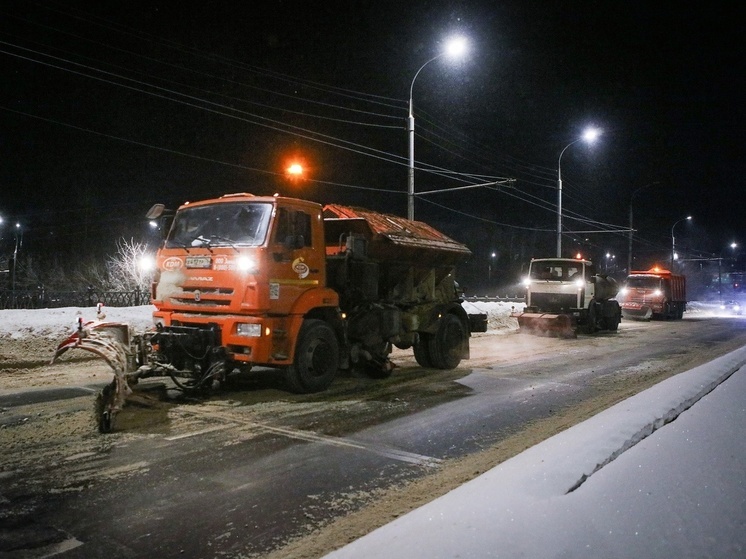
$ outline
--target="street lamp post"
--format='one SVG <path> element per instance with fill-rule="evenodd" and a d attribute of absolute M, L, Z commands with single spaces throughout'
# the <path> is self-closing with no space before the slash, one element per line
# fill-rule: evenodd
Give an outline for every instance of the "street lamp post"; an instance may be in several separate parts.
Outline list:
<path fill-rule="evenodd" d="M 415 159 L 414 150 L 414 138 L 415 124 L 413 110 L 413 90 L 416 79 L 422 70 L 431 62 L 444 56 L 455 57 L 461 56 L 466 50 L 466 40 L 461 37 L 455 37 L 447 42 L 444 51 L 425 62 L 418 70 L 413 77 L 410 88 L 409 101 L 409 111 L 407 121 L 408 140 L 409 152 L 408 177 L 408 211 L 407 215 L 409 220 L 414 220 L 414 199 L 415 195 L 414 180 Z"/>
<path fill-rule="evenodd" d="M 561 160 L 564 153 L 570 146 L 582 140 L 592 144 L 601 132 L 597 129 L 593 128 L 588 128 L 581 137 L 574 140 L 565 146 L 561 151 L 558 158 L 558 193 L 557 216 L 557 237 L 556 241 L 557 249 L 557 257 L 560 258 L 562 254 L 562 243 L 561 239 L 562 227 L 562 189 L 561 166 Z"/>
<path fill-rule="evenodd" d="M 630 274 L 632 270 L 632 260 L 633 238 L 633 202 L 636 195 L 641 191 L 651 186 L 659 184 L 660 182 L 656 181 L 637 188 L 631 195 L 629 207 L 629 221 L 628 244 L 627 274 Z"/>
<path fill-rule="evenodd" d="M 675 258 L 675 244 L 674 229 L 677 224 L 684 221 L 692 221 L 692 216 L 690 215 L 675 222 L 671 229 L 672 246 L 671 259 L 671 272 L 674 272 Z"/>
<path fill-rule="evenodd" d="M 721 249 L 718 260 L 718 280 L 719 290 L 718 288 L 719 296 L 719 304 L 721 305 L 723 304 L 722 291 L 722 273 L 721 271 L 722 267 L 723 249 Z M 728 246 L 732 249 L 737 248 L 737 243 L 733 242 Z"/>
<path fill-rule="evenodd" d="M 13 267 L 11 277 L 11 291 L 15 294 L 15 283 L 17 263 L 17 257 L 19 248 L 19 244 L 22 244 L 22 235 L 21 224 L 17 222 L 15 225 L 16 230 L 15 233 L 15 243 L 13 255 Z"/>

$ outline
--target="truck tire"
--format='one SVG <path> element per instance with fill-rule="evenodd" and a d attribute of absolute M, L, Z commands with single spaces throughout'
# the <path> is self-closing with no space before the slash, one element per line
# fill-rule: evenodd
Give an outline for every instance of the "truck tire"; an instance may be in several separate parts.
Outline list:
<path fill-rule="evenodd" d="M 420 333 L 419 339 L 418 343 L 413 346 L 414 355 L 417 362 L 422 368 L 433 368 L 433 364 L 429 349 L 430 341 L 433 335 L 425 333 Z"/>
<path fill-rule="evenodd" d="M 619 317 L 615 315 L 616 316 L 610 317 L 605 317 L 605 326 L 607 330 L 612 331 L 617 331 L 620 323 Z"/>
<path fill-rule="evenodd" d="M 603 309 L 603 325 L 606 330 L 611 331 L 617 331 L 622 317 L 622 313 L 619 305 L 616 301 L 612 300 L 604 302 L 602 309 Z"/>
<path fill-rule="evenodd" d="M 336 376 L 339 366 L 339 345 L 335 333 L 329 325 L 320 320 L 311 319 L 305 321 L 301 327 L 296 348 L 294 363 L 286 371 L 286 380 L 293 392 L 302 393 L 318 392 L 328 388 Z"/>
<path fill-rule="evenodd" d="M 462 358 L 462 348 L 464 343 L 467 338 L 467 334 L 461 320 L 453 314 L 445 314 L 441 319 L 437 332 L 429 338 L 428 349 L 433 368 L 444 369 L 453 369 L 458 366 Z"/>
<path fill-rule="evenodd" d="M 597 330 L 597 312 L 596 303 L 594 299 L 590 304 L 588 309 L 587 318 L 587 322 L 585 330 L 587 334 L 594 334 Z"/>

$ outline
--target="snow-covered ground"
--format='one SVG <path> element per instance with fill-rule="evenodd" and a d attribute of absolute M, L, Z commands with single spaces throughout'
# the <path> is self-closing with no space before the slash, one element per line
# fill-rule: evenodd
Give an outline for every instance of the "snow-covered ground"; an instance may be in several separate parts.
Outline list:
<path fill-rule="evenodd" d="M 24 310 L 0 310 L 0 335 L 18 339 L 28 337 L 42 337 L 50 339 L 61 339 L 76 328 L 78 317 L 82 317 L 84 321 L 97 320 L 97 309 L 93 307 L 86 308 L 66 307 L 64 308 Z M 516 320 L 509 317 L 512 307 L 523 308 L 522 304 L 496 302 L 482 303 L 465 303 L 464 308 L 470 313 L 488 313 L 488 328 L 493 331 L 508 331 L 517 327 Z M 137 331 L 143 331 L 152 325 L 152 314 L 154 307 L 149 305 L 134 307 L 104 307 L 102 320 L 114 322 L 127 322 Z"/>
<path fill-rule="evenodd" d="M 31 337 L 40 337 L 59 341 L 76 328 L 78 318 L 82 317 L 85 322 L 97 319 L 97 310 L 94 306 L 89 308 L 65 307 L 64 308 L 19 310 L 0 310 L 0 336 L 15 339 L 21 339 Z M 150 305 L 133 307 L 104 307 L 100 319 L 109 322 L 127 322 L 139 331 L 144 330 L 152 325 L 152 314 L 155 308 Z"/>
<path fill-rule="evenodd" d="M 746 400 L 746 347 L 669 379 L 533 447 L 462 486 L 327 556 L 331 559 L 388 557 L 393 558 L 499 557 L 504 558 L 746 558 Z"/>

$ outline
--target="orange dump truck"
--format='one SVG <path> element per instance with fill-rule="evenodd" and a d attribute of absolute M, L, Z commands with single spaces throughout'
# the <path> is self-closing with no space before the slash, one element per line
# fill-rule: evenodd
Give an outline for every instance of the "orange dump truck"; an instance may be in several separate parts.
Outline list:
<path fill-rule="evenodd" d="M 83 348 L 103 356 L 115 370 L 115 378 L 100 406 L 100 429 L 105 432 L 138 378 L 169 375 L 177 386 L 185 390 L 203 389 L 223 380 L 234 371 L 248 371 L 255 366 L 273 367 L 281 372 L 289 389 L 298 392 L 316 392 L 329 386 L 339 369 L 357 368 L 373 377 L 387 377 L 394 367 L 389 358 L 393 346 L 413 349 L 417 362 L 424 367 L 452 369 L 469 356 L 470 318 L 463 309 L 455 278 L 455 265 L 470 255 L 469 249 L 424 223 L 361 209 L 275 196 L 263 197 L 242 193 L 183 205 L 174 213 L 156 204 L 147 217 L 163 220 L 168 233 L 157 255 L 157 270 L 152 289 L 155 328 L 151 331 L 136 335 L 121 324 L 100 323 L 80 324 L 77 332 L 59 346 L 55 358 L 68 349 Z"/>
<path fill-rule="evenodd" d="M 681 319 L 686 309 L 686 277 L 657 267 L 644 271 L 634 271 L 629 274 L 620 293 L 622 313 L 625 318 L 636 318 L 648 320 L 652 318 Z"/>

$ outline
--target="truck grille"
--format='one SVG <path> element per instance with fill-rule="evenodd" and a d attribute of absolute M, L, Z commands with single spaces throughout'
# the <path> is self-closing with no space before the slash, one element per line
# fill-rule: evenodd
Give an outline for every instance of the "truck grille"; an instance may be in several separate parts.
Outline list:
<path fill-rule="evenodd" d="M 186 287 L 177 295 L 170 297 L 171 304 L 203 307 L 230 306 L 234 291 L 232 288 L 215 288 L 203 289 Z"/>
<path fill-rule="evenodd" d="M 531 293 L 531 298 L 530 305 L 536 307 L 540 310 L 550 312 L 568 311 L 577 308 L 577 297 L 576 293 Z"/>

